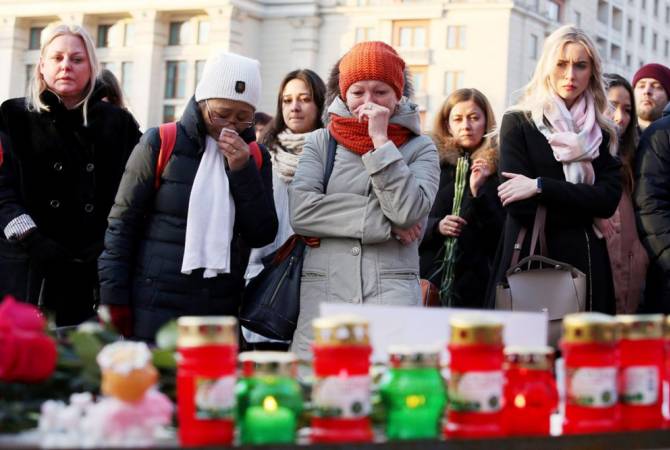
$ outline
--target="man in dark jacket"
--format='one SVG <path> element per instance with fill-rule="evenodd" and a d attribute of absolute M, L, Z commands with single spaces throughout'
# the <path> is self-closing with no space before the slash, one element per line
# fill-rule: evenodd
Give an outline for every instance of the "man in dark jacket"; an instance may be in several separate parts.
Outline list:
<path fill-rule="evenodd" d="M 113 323 L 125 334 L 152 341 L 159 327 L 168 321 L 183 315 L 237 315 L 244 283 L 243 274 L 247 263 L 249 247 L 261 247 L 273 241 L 277 228 L 277 219 L 273 201 L 269 153 L 263 149 L 255 157 L 262 157 L 262 165 L 251 156 L 249 143 L 254 140 L 253 116 L 260 94 L 260 69 L 257 61 L 230 53 L 221 53 L 208 61 L 196 90 L 177 125 L 176 143 L 172 155 L 161 174 L 157 174 L 156 168 L 161 141 L 157 128 L 148 130 L 132 153 L 110 214 L 103 255 L 99 261 L 102 304 L 108 305 Z M 156 176 L 161 183 L 156 187 Z"/>
<path fill-rule="evenodd" d="M 667 105 L 670 98 L 670 68 L 660 64 L 654 63 L 643 65 L 636 73 L 632 80 L 632 85 L 634 90 L 636 110 L 638 117 L 639 131 L 643 132 L 651 123 L 660 118 L 664 109 Z"/>
<path fill-rule="evenodd" d="M 657 312 L 670 313 L 670 116 L 665 116 L 651 124 L 643 134 L 638 148 L 635 179 L 636 185 L 634 197 L 639 231 L 650 258 L 650 263 L 642 308 L 643 312 Z"/>

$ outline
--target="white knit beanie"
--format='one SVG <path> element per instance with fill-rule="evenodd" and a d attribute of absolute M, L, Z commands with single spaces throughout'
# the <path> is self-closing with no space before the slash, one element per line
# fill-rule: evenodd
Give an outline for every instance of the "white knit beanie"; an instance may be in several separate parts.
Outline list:
<path fill-rule="evenodd" d="M 256 60 L 232 53 L 222 52 L 211 57 L 207 62 L 195 91 L 195 100 L 199 101 L 212 98 L 220 98 L 245 102 L 256 109 L 260 97 L 261 89 L 260 63 Z"/>

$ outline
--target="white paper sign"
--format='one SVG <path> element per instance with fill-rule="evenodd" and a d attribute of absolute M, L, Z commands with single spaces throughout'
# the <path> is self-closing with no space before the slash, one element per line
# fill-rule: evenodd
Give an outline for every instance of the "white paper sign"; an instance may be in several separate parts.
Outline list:
<path fill-rule="evenodd" d="M 403 307 L 376 305 L 367 305 L 323 302 L 320 307 L 321 317 L 342 314 L 354 314 L 368 319 L 370 324 L 370 336 L 373 349 L 373 362 L 387 363 L 387 348 L 392 345 L 402 345 L 415 346 L 436 345 L 443 350 L 448 342 L 450 333 L 449 320 L 454 315 L 476 313 L 504 323 L 504 345 L 547 346 L 547 317 L 546 313 L 442 308 Z"/>

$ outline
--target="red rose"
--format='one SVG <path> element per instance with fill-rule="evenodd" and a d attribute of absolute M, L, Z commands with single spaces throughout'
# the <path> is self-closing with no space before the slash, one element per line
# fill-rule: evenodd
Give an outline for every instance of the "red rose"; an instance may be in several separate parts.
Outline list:
<path fill-rule="evenodd" d="M 37 308 L 30 304 L 19 302 L 7 295 L 0 305 L 0 380 L 7 382 L 15 381 L 32 382 L 42 381 L 50 377 L 55 368 L 57 357 L 56 343 L 53 339 L 45 334 L 45 321 Z"/>

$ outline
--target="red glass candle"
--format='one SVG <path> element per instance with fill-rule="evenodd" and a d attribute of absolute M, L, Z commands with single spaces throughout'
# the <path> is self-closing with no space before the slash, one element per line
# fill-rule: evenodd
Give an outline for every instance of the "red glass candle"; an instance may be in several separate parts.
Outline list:
<path fill-rule="evenodd" d="M 618 343 L 620 359 L 620 396 L 621 424 L 623 429 L 632 430 L 657 429 L 663 427 L 663 417 L 662 413 L 663 399 L 662 383 L 665 365 L 664 358 L 663 315 L 620 315 L 616 317 L 619 327 L 620 339 Z"/>
<path fill-rule="evenodd" d="M 478 316 L 463 316 L 454 317 L 450 322 L 451 335 L 448 347 L 451 357 L 447 410 L 447 420 L 444 431 L 446 437 L 468 438 L 495 437 L 504 435 L 502 424 L 503 390 L 503 324 Z"/>
<path fill-rule="evenodd" d="M 553 375 L 553 360 L 554 350 L 550 347 L 533 348 L 529 347 L 507 347 L 505 351 L 504 426 L 506 434 L 514 436 L 546 436 L 550 434 L 550 419 L 551 415 L 558 405 L 558 396 L 556 384 Z"/>
<path fill-rule="evenodd" d="M 369 368 L 372 349 L 369 343 L 368 324 L 366 320 L 353 316 L 336 316 L 314 320 L 313 324 L 315 335 L 313 346 L 314 359 L 313 363 L 316 380 L 312 393 L 314 412 L 311 422 L 311 439 L 313 443 L 334 442 L 370 442 L 373 438 L 371 423 L 369 416 L 371 409 Z"/>
<path fill-rule="evenodd" d="M 665 423 L 665 427 L 670 429 L 670 315 L 665 317 L 664 326 L 664 348 L 665 352 L 664 359 L 665 364 L 664 371 L 664 384 L 663 388 Z"/>
<path fill-rule="evenodd" d="M 232 444 L 234 432 L 234 418 L 237 346 L 237 320 L 232 317 L 181 317 L 178 321 L 178 338 L 177 397 L 178 405 L 179 437 L 181 445 L 186 447 L 206 445 Z"/>
<path fill-rule="evenodd" d="M 613 317 L 598 313 L 577 313 L 565 316 L 563 320 L 563 336 L 561 342 L 565 363 L 566 375 L 566 401 L 563 434 L 608 432 L 615 431 L 619 428 L 618 379 L 617 373 L 619 365 L 616 342 L 616 322 Z"/>

